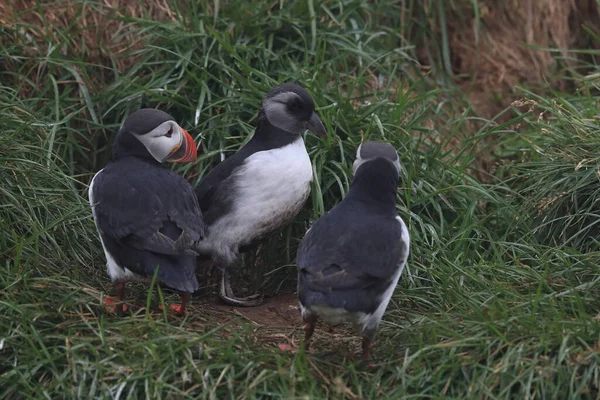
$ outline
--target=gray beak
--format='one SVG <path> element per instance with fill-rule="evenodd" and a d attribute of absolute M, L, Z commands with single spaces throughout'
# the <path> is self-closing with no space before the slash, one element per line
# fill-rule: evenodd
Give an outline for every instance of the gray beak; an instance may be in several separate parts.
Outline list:
<path fill-rule="evenodd" d="M 307 124 L 307 129 L 316 134 L 317 135 L 325 137 L 327 134 L 324 126 L 322 122 L 317 115 L 314 111 L 310 119 Z"/>

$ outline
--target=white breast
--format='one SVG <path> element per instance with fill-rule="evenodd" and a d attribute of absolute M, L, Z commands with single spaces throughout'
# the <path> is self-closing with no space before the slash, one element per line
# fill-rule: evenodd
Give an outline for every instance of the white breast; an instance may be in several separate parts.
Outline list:
<path fill-rule="evenodd" d="M 234 174 L 235 188 L 235 198 L 232 210 L 209 227 L 209 234 L 203 244 L 231 263 L 235 257 L 238 247 L 245 245 L 262 236 L 290 223 L 303 206 L 310 193 L 310 184 L 312 180 L 312 165 L 303 141 L 300 136 L 296 141 L 284 147 L 256 153 L 247 158 L 242 166 L 238 168 Z"/>
<path fill-rule="evenodd" d="M 107 272 L 109 276 L 113 282 L 118 280 L 131 277 L 134 275 L 131 271 L 125 268 L 120 267 L 116 262 L 112 255 L 108 251 L 105 246 L 96 220 L 97 218 L 95 210 L 96 201 L 95 203 L 94 198 L 94 179 L 101 174 L 103 170 L 101 170 L 95 174 L 90 183 L 88 191 L 88 197 L 91 208 L 94 221 L 98 234 L 100 241 L 104 251 L 107 262 Z"/>

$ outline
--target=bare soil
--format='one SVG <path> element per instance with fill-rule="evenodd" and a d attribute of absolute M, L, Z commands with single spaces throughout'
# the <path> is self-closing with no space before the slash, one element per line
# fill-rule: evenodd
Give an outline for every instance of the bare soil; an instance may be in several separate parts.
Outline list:
<path fill-rule="evenodd" d="M 280 293 L 273 297 L 266 298 L 263 304 L 257 307 L 233 307 L 222 303 L 215 297 L 208 297 L 194 302 L 194 305 L 212 314 L 216 317 L 223 323 L 228 323 L 240 318 L 254 326 L 259 327 L 280 328 L 288 330 L 291 329 L 301 329 L 302 323 L 297 298 L 294 293 Z"/>

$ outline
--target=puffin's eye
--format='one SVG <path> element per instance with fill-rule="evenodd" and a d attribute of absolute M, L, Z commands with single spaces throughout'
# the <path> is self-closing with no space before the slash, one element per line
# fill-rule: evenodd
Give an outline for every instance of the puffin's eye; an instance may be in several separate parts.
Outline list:
<path fill-rule="evenodd" d="M 297 110 L 301 108 L 301 105 L 299 101 L 293 101 L 287 105 L 290 110 Z"/>
<path fill-rule="evenodd" d="M 168 138 L 172 137 L 173 129 L 174 128 L 170 127 L 169 131 L 164 135 Z"/>

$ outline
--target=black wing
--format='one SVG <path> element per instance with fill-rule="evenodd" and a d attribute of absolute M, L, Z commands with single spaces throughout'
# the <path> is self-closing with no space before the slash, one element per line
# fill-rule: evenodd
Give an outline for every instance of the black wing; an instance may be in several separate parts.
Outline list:
<path fill-rule="evenodd" d="M 120 164 L 110 164 L 95 177 L 93 184 L 94 211 L 97 225 L 102 234 L 112 239 L 141 250 L 147 250 L 155 253 L 169 255 L 192 254 L 196 243 L 204 236 L 204 221 L 193 190 L 185 180 L 170 170 L 138 163 Z"/>
<path fill-rule="evenodd" d="M 231 177 L 234 171 L 241 163 L 232 159 L 235 155 L 225 160 L 214 168 L 203 178 L 198 186 L 194 190 L 207 224 L 209 226 L 221 216 L 226 213 L 231 209 L 233 199 L 231 196 L 229 199 L 224 196 L 227 187 L 231 186 L 232 182 Z"/>
<path fill-rule="evenodd" d="M 362 209 L 341 203 L 315 223 L 300 244 L 297 255 L 298 273 L 298 288 L 300 299 L 304 304 L 312 302 L 324 302 L 334 307 L 343 307 L 351 311 L 362 311 L 371 312 L 377 305 L 378 295 L 388 287 L 401 265 L 405 263 L 408 253 L 409 240 L 399 221 L 392 216 L 366 212 Z"/>
<path fill-rule="evenodd" d="M 234 181 L 233 177 L 237 168 L 241 167 L 244 163 L 245 159 L 258 151 L 268 149 L 261 142 L 253 139 L 240 150 L 217 165 L 201 180 L 199 184 L 194 190 L 196 195 L 206 223 L 209 227 L 215 221 L 230 210 L 233 202 Z"/>

